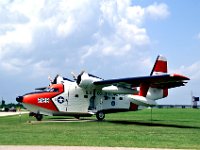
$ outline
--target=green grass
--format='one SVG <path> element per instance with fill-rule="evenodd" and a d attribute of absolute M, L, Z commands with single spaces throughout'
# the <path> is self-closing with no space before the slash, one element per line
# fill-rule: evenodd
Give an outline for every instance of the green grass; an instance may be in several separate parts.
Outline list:
<path fill-rule="evenodd" d="M 200 110 L 196 109 L 153 109 L 152 121 L 151 118 L 151 112 L 148 108 L 137 112 L 131 112 L 111 114 L 106 114 L 106 121 L 100 122 L 51 122 L 28 123 L 28 120 L 36 120 L 33 118 L 29 118 L 27 114 L 22 116 L 20 121 L 19 116 L 0 117 L 0 145 L 51 145 L 96 146 L 113 146 L 126 147 L 171 148 L 179 148 L 198 149 L 200 146 Z M 51 120 L 56 117 L 45 117 L 45 120 Z"/>

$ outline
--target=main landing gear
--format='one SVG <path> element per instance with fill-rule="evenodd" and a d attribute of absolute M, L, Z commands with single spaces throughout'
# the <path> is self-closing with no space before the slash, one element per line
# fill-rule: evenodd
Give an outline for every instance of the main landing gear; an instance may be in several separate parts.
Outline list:
<path fill-rule="evenodd" d="M 32 116 L 36 118 L 38 120 L 36 121 L 41 121 L 43 119 L 43 115 L 38 113 L 31 112 L 30 111 L 29 116 Z"/>
<path fill-rule="evenodd" d="M 96 113 L 96 117 L 98 120 L 99 121 L 105 120 L 104 119 L 105 117 L 105 113 L 102 111 L 100 111 Z"/>

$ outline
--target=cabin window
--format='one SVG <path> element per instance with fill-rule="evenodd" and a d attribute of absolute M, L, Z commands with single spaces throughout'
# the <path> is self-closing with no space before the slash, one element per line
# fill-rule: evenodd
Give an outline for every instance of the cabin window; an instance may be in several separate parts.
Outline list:
<path fill-rule="evenodd" d="M 74 96 L 78 98 L 80 96 L 77 94 Z"/>
<path fill-rule="evenodd" d="M 119 100 L 123 100 L 123 97 L 119 97 Z"/>
<path fill-rule="evenodd" d="M 115 100 L 115 97 L 112 97 L 113 100 Z"/>
<path fill-rule="evenodd" d="M 84 98 L 88 98 L 88 95 L 84 95 Z"/>

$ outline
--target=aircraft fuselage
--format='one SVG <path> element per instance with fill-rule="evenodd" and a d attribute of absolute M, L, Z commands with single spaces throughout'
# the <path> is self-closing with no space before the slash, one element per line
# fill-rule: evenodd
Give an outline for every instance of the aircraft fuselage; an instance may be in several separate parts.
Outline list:
<path fill-rule="evenodd" d="M 132 103 L 131 102 L 127 95 L 121 94 L 116 94 L 104 92 L 100 89 L 83 89 L 78 86 L 75 82 L 68 82 L 63 84 L 54 84 L 50 86 L 46 89 L 42 91 L 33 92 L 24 95 L 21 101 L 24 107 L 36 114 L 41 114 L 53 116 L 75 116 L 73 117 L 91 116 L 98 113 L 98 112 L 109 113 L 122 111 L 137 110 L 138 106 Z"/>

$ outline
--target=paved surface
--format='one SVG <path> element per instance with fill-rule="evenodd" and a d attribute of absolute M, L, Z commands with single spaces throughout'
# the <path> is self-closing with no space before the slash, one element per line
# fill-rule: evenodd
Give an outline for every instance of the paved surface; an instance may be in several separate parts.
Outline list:
<path fill-rule="evenodd" d="M 132 148 L 116 147 L 95 147 L 79 146 L 0 146 L 0 150 L 160 150 L 162 149 L 148 148 Z M 171 150 L 176 150 L 174 149 L 170 149 Z M 165 149 L 165 150 L 169 150 L 169 149 Z"/>
<path fill-rule="evenodd" d="M 29 122 L 27 123 L 36 124 L 40 123 L 55 122 L 67 122 L 65 123 L 70 122 L 92 122 L 97 120 L 95 119 L 87 119 L 81 118 L 83 119 L 68 118 L 59 118 L 55 119 L 57 118 L 53 118 L 49 120 L 40 121 L 36 121 L 36 119 L 26 120 Z M 5 116 L 19 115 L 27 113 L 30 113 L 27 111 L 23 111 L 25 112 L 0 112 L 0 117 Z"/>
<path fill-rule="evenodd" d="M 14 115 L 18 115 L 26 113 L 29 113 L 27 112 L 0 112 L 0 117 L 3 116 L 9 116 Z"/>

